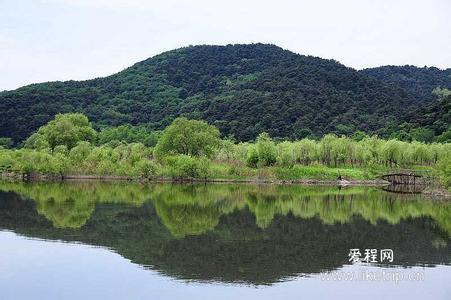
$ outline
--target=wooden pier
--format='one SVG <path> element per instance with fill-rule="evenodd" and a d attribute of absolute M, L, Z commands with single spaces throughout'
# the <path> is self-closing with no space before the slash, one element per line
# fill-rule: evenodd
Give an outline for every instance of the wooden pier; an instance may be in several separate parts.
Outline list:
<path fill-rule="evenodd" d="M 423 177 L 422 175 L 418 175 L 414 173 L 394 173 L 390 174 L 382 175 L 381 178 L 391 183 L 391 184 L 410 185 L 423 184 Z"/>
<path fill-rule="evenodd" d="M 387 181 L 393 185 L 407 185 L 411 186 L 420 185 L 429 185 L 433 181 L 433 177 L 431 175 L 429 170 L 420 170 L 416 171 L 412 170 L 398 170 L 391 173 L 380 176 L 380 178 Z"/>
<path fill-rule="evenodd" d="M 385 191 L 393 193 L 406 194 L 417 194 L 421 193 L 425 190 L 427 186 L 422 184 L 421 185 L 417 184 L 413 185 L 393 184 L 390 184 L 385 186 L 381 188 Z"/>

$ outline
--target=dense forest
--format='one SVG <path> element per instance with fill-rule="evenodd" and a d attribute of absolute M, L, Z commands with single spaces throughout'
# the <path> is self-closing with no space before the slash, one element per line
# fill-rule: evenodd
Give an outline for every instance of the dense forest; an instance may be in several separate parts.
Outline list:
<path fill-rule="evenodd" d="M 273 45 L 251 44 L 252 45 L 193 46 L 167 52 L 138 63 L 116 74 L 107 77 L 84 81 L 51 82 L 26 86 L 13 91 L 0 92 L 0 141 L 4 146 L 17 145 L 59 113 L 80 112 L 89 117 L 97 131 L 124 125 L 119 129 L 112 129 L 104 135 L 120 135 L 122 131 L 132 128 L 138 137 L 143 130 L 162 130 L 179 116 L 204 120 L 218 128 L 223 137 L 231 136 L 238 141 L 251 141 L 264 131 L 276 139 L 320 138 L 327 133 L 350 136 L 359 132 L 410 141 L 415 140 L 426 142 L 450 140 L 450 96 L 446 89 L 451 89 L 450 70 L 440 70 L 435 68 L 395 67 L 384 67 L 359 71 L 347 67 L 335 61 L 296 54 Z M 156 136 L 144 142 L 149 145 L 155 144 Z"/>
<path fill-rule="evenodd" d="M 413 66 L 382 66 L 384 67 L 371 68 L 360 71 L 360 73 L 373 77 L 387 84 L 395 86 L 399 86 L 404 89 L 414 97 L 420 100 L 433 101 L 435 98 L 431 91 L 438 87 L 451 87 L 451 69 L 442 70 L 434 67 L 426 67 L 420 68 Z"/>

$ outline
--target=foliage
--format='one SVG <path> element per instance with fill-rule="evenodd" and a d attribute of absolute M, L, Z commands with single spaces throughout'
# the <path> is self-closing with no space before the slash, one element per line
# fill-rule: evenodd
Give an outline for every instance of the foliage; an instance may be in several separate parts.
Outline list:
<path fill-rule="evenodd" d="M 448 129 L 448 130 L 444 132 L 440 135 L 437 137 L 437 141 L 441 143 L 451 143 L 451 128 Z"/>
<path fill-rule="evenodd" d="M 256 141 L 256 148 L 257 148 L 259 164 L 262 166 L 270 166 L 275 164 L 276 162 L 276 148 L 274 142 L 273 142 L 268 134 L 264 132 L 259 135 Z"/>
<path fill-rule="evenodd" d="M 13 140 L 11 138 L 1 137 L 0 138 L 0 148 L 11 148 L 13 145 Z"/>
<path fill-rule="evenodd" d="M 439 175 L 441 182 L 442 180 L 443 185 L 449 189 L 451 189 L 451 154 L 449 151 L 446 156 L 442 157 L 438 162 L 437 164 L 437 168 Z"/>
<path fill-rule="evenodd" d="M 249 147 L 249 149 L 247 153 L 246 162 L 247 166 L 255 168 L 257 168 L 259 160 L 258 150 L 257 150 L 255 146 L 251 146 L 253 147 Z"/>
<path fill-rule="evenodd" d="M 152 147 L 156 145 L 160 134 L 160 132 L 150 130 L 143 126 L 132 126 L 128 124 L 115 127 L 108 127 L 104 128 L 99 132 L 98 137 L 98 144 L 119 143 L 121 142 L 126 143 L 135 143 L 139 142 L 145 145 L 145 146 Z"/>
<path fill-rule="evenodd" d="M 429 142 L 433 141 L 444 142 L 448 140 L 449 132 L 451 129 L 451 90 L 444 88 L 435 88 L 432 93 L 437 99 L 408 113 L 404 118 L 405 122 L 398 126 L 398 130 L 393 132 L 393 134 L 397 134 L 405 140 L 409 141 L 414 140 L 425 142 Z M 402 132 L 404 136 L 401 135 Z"/>
<path fill-rule="evenodd" d="M 74 147 L 79 141 L 93 141 L 96 136 L 96 132 L 92 127 L 88 119 L 85 115 L 77 113 L 70 113 L 66 114 L 57 114 L 54 119 L 49 122 L 44 126 L 40 127 L 39 130 L 25 141 L 25 147 L 39 149 L 44 149 L 48 147 L 52 150 L 59 145 L 63 145 L 70 149 Z"/>
<path fill-rule="evenodd" d="M 161 137 L 156 145 L 154 153 L 160 159 L 168 156 L 181 154 L 189 156 L 201 156 L 212 157 L 220 142 L 218 129 L 202 121 L 193 120 L 189 120 L 183 117 L 181 117 L 174 120 L 171 125 L 164 130 Z"/>
<path fill-rule="evenodd" d="M 263 132 L 258 137 L 256 141 L 255 147 L 252 147 L 249 152 L 247 158 L 247 165 L 251 167 L 258 167 L 271 166 L 275 164 L 277 159 L 276 153 L 276 149 L 275 144 L 267 133 Z"/>
<path fill-rule="evenodd" d="M 419 102 L 422 101 L 430 102 L 434 101 L 434 97 L 431 93 L 436 87 L 446 87 L 451 88 L 451 69 L 441 70 L 434 67 L 425 67 L 421 68 L 405 65 L 407 66 L 386 66 L 367 69 L 360 71 L 363 74 L 370 76 L 388 84 L 401 87 Z"/>
<path fill-rule="evenodd" d="M 206 179 L 209 177 L 210 171 L 209 161 L 205 158 L 195 158 L 191 156 L 183 154 L 179 154 L 181 155 L 167 157 L 166 159 L 168 164 L 170 168 L 170 173 L 172 178 L 178 179 L 195 178 L 199 178 Z"/>

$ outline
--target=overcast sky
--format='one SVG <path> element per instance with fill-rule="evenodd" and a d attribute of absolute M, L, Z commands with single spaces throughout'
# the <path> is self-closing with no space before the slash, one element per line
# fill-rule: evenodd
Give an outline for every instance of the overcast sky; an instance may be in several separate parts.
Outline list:
<path fill-rule="evenodd" d="M 358 69 L 389 64 L 398 65 L 436 66 L 442 68 L 451 68 L 451 0 L 272 0 L 227 0 L 222 1 L 206 0 L 156 0 L 152 1 L 138 0 L 0 0 L 0 90 L 11 89 L 30 83 L 59 80 L 86 79 L 109 75 L 119 71 L 139 61 L 168 50 L 189 45 L 263 42 L 275 44 L 298 53 L 336 59 L 344 64 Z"/>

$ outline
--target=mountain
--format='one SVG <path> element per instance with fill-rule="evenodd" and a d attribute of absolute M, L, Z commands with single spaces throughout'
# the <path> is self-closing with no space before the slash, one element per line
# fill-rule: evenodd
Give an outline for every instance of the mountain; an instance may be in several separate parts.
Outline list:
<path fill-rule="evenodd" d="M 0 136 L 13 138 L 16 143 L 24 139 L 59 112 L 84 112 L 97 127 L 112 126 L 128 123 L 134 125 L 145 124 L 154 129 L 162 129 L 179 115 L 206 120 L 219 128 L 224 136 L 233 134 L 237 140 L 251 140 L 264 130 L 275 138 L 297 138 L 309 135 L 318 136 L 328 132 L 347 134 L 360 130 L 370 133 L 388 134 L 384 130 L 388 123 L 393 127 L 429 99 L 413 92 L 396 72 L 389 76 L 390 72 L 373 69 L 357 71 L 335 61 L 297 54 L 273 45 L 261 44 L 210 46 L 192 46 L 163 53 L 138 63 L 116 74 L 103 78 L 81 81 L 53 82 L 29 85 L 15 90 L 0 92 Z M 416 80 L 421 83 L 421 90 L 425 95 L 429 89 L 443 83 L 426 76 L 420 76 Z M 444 86 L 451 88 L 445 77 Z M 416 78 L 413 70 L 409 76 Z M 423 84 L 425 77 L 430 82 Z"/>

